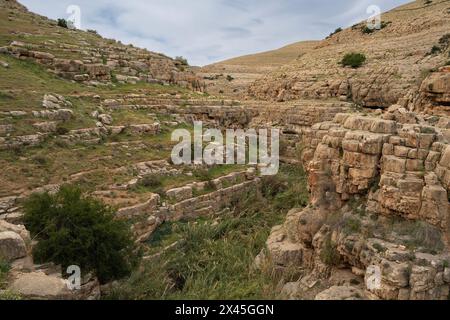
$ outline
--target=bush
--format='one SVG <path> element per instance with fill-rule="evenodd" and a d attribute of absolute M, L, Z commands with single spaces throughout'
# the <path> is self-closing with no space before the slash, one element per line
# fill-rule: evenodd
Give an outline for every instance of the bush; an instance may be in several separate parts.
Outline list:
<path fill-rule="evenodd" d="M 162 186 L 162 183 L 159 177 L 152 175 L 148 175 L 150 176 L 146 176 L 141 180 L 139 181 L 139 185 L 140 185 L 147 188 L 157 188 Z"/>
<path fill-rule="evenodd" d="M 38 194 L 33 194 L 24 204 L 25 213 L 24 218 L 25 225 L 35 239 L 39 241 L 33 249 L 34 259 L 39 263 L 53 262 L 62 266 L 64 270 L 71 265 L 78 265 L 84 274 L 94 272 L 102 284 L 128 275 L 137 261 L 137 255 L 133 252 L 134 246 L 130 230 L 126 223 L 114 219 L 114 211 L 99 201 L 83 195 L 79 188 L 67 185 L 61 187 L 60 191 L 54 195 L 48 193 Z"/>
<path fill-rule="evenodd" d="M 213 178 L 212 174 L 211 173 L 208 169 L 200 168 L 196 169 L 193 172 L 194 177 L 198 179 L 203 182 L 207 182 L 212 180 Z"/>
<path fill-rule="evenodd" d="M 67 20 L 63 19 L 58 19 L 57 22 L 57 24 L 59 27 L 68 28 L 68 25 Z"/>
<path fill-rule="evenodd" d="M 366 60 L 366 56 L 364 54 L 360 53 L 349 53 L 345 55 L 341 62 L 343 66 L 349 66 L 353 68 L 358 68 L 363 65 L 363 64 Z"/>
<path fill-rule="evenodd" d="M 337 245 L 332 241 L 331 236 L 328 236 L 325 242 L 320 255 L 322 262 L 329 266 L 338 266 L 340 263 L 340 256 L 337 250 Z"/>
<path fill-rule="evenodd" d="M 6 286 L 7 275 L 10 269 L 10 267 L 9 263 L 2 259 L 1 255 L 0 257 L 0 290 L 5 288 L 4 287 Z"/>
<path fill-rule="evenodd" d="M 429 53 L 429 55 L 433 55 L 436 54 L 441 53 L 442 49 L 438 46 L 434 45 Z"/>
<path fill-rule="evenodd" d="M 332 37 L 334 35 L 343 31 L 344 30 L 340 27 L 338 28 L 328 36 L 328 38 Z"/>
<path fill-rule="evenodd" d="M 61 126 L 57 126 L 56 130 L 56 134 L 59 135 L 67 135 L 69 133 L 69 129 L 66 128 Z"/>
<path fill-rule="evenodd" d="M 362 32 L 365 34 L 370 34 L 374 32 L 376 30 L 372 28 L 370 28 L 366 25 L 362 28 Z"/>
<path fill-rule="evenodd" d="M 392 22 L 388 22 L 382 21 L 380 24 L 379 28 L 370 28 L 370 27 L 366 25 L 362 28 L 362 32 L 365 34 L 370 34 L 376 31 L 382 30 L 383 29 L 387 27 Z"/>
<path fill-rule="evenodd" d="M 230 76 L 232 75 L 227 75 L 226 80 L 230 82 L 234 80 L 234 77 Z"/>
<path fill-rule="evenodd" d="M 185 58 L 181 56 L 177 56 L 175 59 L 176 62 L 183 66 L 189 66 L 189 64 L 186 58 Z"/>

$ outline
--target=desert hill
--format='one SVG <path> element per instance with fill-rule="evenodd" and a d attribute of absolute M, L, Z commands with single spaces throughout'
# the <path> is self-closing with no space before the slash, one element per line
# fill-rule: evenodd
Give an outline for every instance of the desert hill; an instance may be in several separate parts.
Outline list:
<path fill-rule="evenodd" d="M 409 90 L 417 90 L 423 80 L 432 70 L 445 64 L 449 59 L 446 49 L 449 45 L 448 32 L 450 28 L 450 1 L 423 1 L 419 0 L 382 14 L 382 28 L 373 32 L 367 31 L 364 22 L 339 32 L 317 44 L 314 48 L 294 61 L 274 71 L 251 84 L 248 91 L 249 96 L 257 99 L 279 101 L 316 98 L 323 99 L 329 98 L 348 99 L 366 107 L 386 107 L 402 98 L 401 104 L 406 105 L 412 102 L 413 97 L 407 94 Z M 340 63 L 346 53 L 362 53 L 368 58 L 361 68 L 343 68 Z"/>
<path fill-rule="evenodd" d="M 260 77 L 275 70 L 284 65 L 289 63 L 310 50 L 315 47 L 316 41 L 305 41 L 288 45 L 279 49 L 260 53 L 243 56 L 216 63 L 204 67 L 198 70 L 198 75 L 203 77 L 208 89 L 211 93 L 217 94 L 220 90 L 225 94 L 236 96 L 242 95 L 245 91 L 247 86 Z M 228 75 L 234 79 L 227 78 Z"/>

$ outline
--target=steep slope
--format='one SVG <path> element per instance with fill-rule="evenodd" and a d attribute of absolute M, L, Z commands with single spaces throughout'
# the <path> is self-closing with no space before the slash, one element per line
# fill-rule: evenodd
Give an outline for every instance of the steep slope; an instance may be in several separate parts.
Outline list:
<path fill-rule="evenodd" d="M 315 98 L 323 99 L 336 97 L 344 100 L 348 99 L 368 107 L 385 107 L 398 102 L 402 97 L 401 104 L 406 105 L 414 98 L 407 93 L 417 90 L 422 81 L 430 71 L 445 64 L 448 59 L 448 35 L 450 28 L 450 1 L 436 1 L 431 2 L 419 0 L 393 10 L 382 15 L 383 28 L 370 33 L 364 33 L 365 21 L 318 43 L 316 47 L 292 62 L 254 82 L 249 88 L 248 93 L 251 97 L 264 100 L 280 101 Z M 368 59 L 362 67 L 355 69 L 341 66 L 340 63 L 346 53 L 363 53 Z"/>
<path fill-rule="evenodd" d="M 43 65 L 59 76 L 67 79 L 94 84 L 98 82 L 129 82 L 134 83 L 139 81 L 153 83 L 173 83 L 200 90 L 202 85 L 187 66 L 164 55 L 137 48 L 130 45 L 126 46 L 117 41 L 103 38 L 93 31 L 72 30 L 57 26 L 57 22 L 30 12 L 23 6 L 14 0 L 0 0 L 0 51 L 21 58 L 31 59 Z"/>
<path fill-rule="evenodd" d="M 245 93 L 247 86 L 260 77 L 277 69 L 282 66 L 291 62 L 314 48 L 317 43 L 314 41 L 305 41 L 289 45 L 276 50 L 243 56 L 216 63 L 202 68 L 198 71 L 198 75 L 201 76 L 206 83 L 208 91 L 216 95 L 220 91 L 227 95 L 237 96 L 241 96 Z"/>

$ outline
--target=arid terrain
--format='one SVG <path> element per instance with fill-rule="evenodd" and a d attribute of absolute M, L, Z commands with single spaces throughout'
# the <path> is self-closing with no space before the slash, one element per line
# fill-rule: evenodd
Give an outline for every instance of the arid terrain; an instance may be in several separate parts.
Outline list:
<path fill-rule="evenodd" d="M 450 277 L 450 0 L 414 1 L 382 15 L 381 29 L 367 30 L 366 21 L 336 32 L 321 41 L 299 42 L 277 50 L 232 59 L 201 68 L 189 66 L 183 61 L 100 37 L 94 30 L 84 31 L 60 27 L 57 22 L 31 12 L 14 0 L 0 0 L 0 164 L 3 168 L 0 178 L 0 299 L 190 299 L 449 300 Z M 114 210 L 115 218 L 128 224 L 140 254 L 139 264 L 129 276 L 115 281 L 102 281 L 94 272 L 83 276 L 81 290 L 67 290 L 64 268 L 52 261 L 37 262 L 34 254 L 38 241 L 24 224 L 24 205 L 32 194 L 55 194 L 63 185 L 74 185 Z M 261 176 L 258 166 L 234 165 L 173 165 L 170 155 L 174 144 L 170 139 L 173 129 L 193 130 L 193 121 L 203 121 L 204 126 L 221 129 L 276 128 L 281 130 L 281 169 L 277 176 Z M 364 57 L 346 67 L 344 57 Z"/>

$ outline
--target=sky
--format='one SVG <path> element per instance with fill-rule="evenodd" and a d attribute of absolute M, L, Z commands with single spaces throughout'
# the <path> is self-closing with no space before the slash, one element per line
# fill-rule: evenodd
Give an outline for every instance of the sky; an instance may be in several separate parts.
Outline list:
<path fill-rule="evenodd" d="M 243 55 L 275 49 L 298 41 L 323 39 L 338 27 L 348 27 L 367 18 L 372 14 L 366 12 L 369 6 L 376 5 L 384 12 L 408 2 L 403 0 L 240 0 L 76 0 L 18 0 L 32 11 L 54 19 L 71 17 L 67 12 L 68 6 L 75 5 L 79 7 L 81 28 L 97 30 L 102 36 L 122 41 L 125 44 L 131 44 L 173 57 L 180 56 L 187 58 L 190 64 L 201 66 Z"/>

